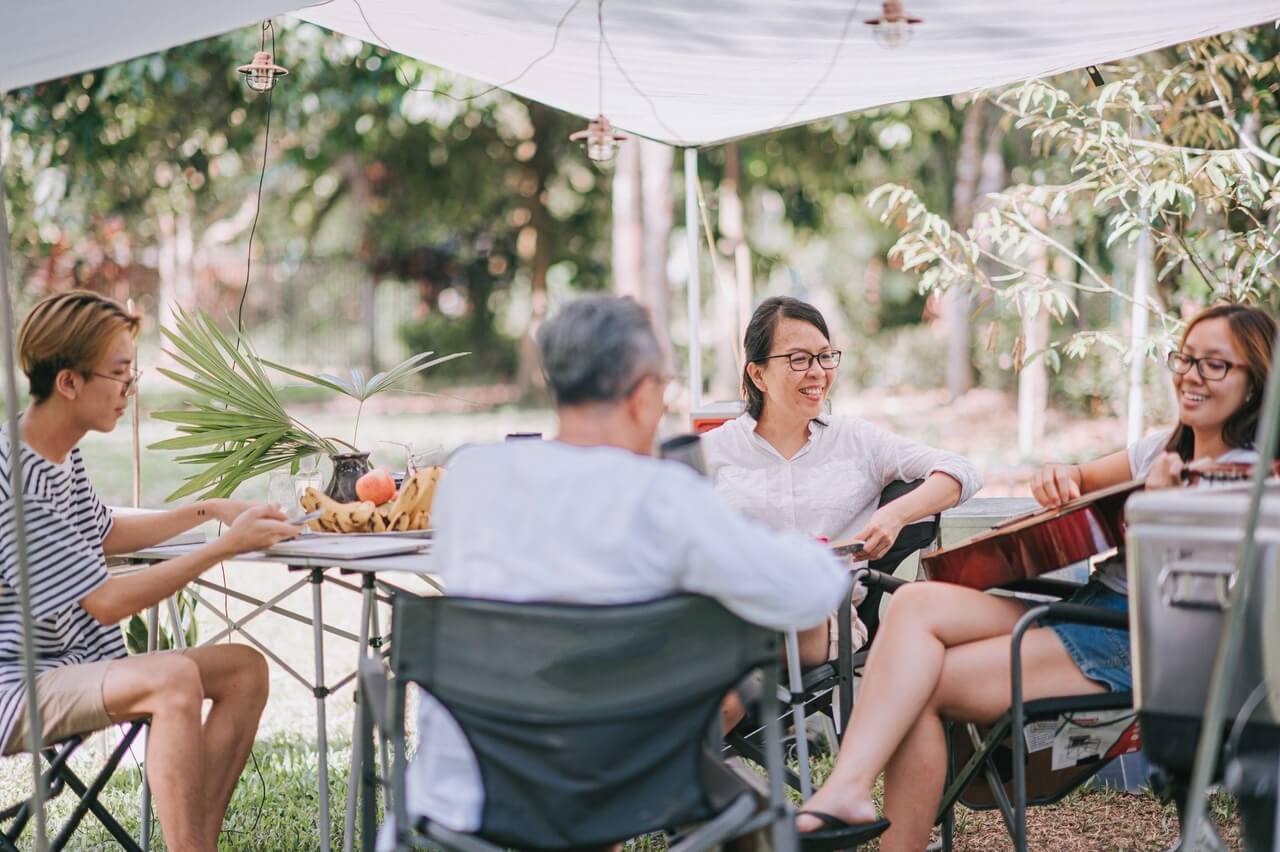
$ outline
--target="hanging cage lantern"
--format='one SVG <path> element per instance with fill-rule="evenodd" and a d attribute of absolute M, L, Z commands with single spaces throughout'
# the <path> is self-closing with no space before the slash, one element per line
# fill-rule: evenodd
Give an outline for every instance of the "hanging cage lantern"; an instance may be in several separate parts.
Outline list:
<path fill-rule="evenodd" d="M 615 131 L 610 121 L 602 114 L 590 121 L 587 128 L 576 132 L 569 136 L 570 141 L 583 141 L 588 158 L 597 163 L 604 163 L 613 159 L 620 143 L 627 139 L 626 135 Z"/>
<path fill-rule="evenodd" d="M 902 0 L 884 0 L 880 17 L 864 20 L 865 25 L 872 26 L 875 39 L 886 48 L 900 47 L 910 41 L 913 35 L 913 27 L 924 22 L 922 18 L 911 15 L 905 11 Z"/>
<path fill-rule="evenodd" d="M 281 66 L 274 64 L 272 54 L 266 51 L 260 51 L 255 54 L 253 61 L 249 64 L 240 66 L 237 70 L 246 77 L 246 83 L 249 88 L 257 92 L 269 92 L 274 86 L 277 78 L 288 75 L 288 70 Z"/>

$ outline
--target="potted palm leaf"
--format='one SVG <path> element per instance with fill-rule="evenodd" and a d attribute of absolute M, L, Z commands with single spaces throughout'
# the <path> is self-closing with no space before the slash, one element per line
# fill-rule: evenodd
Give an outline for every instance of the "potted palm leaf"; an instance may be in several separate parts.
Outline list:
<path fill-rule="evenodd" d="M 191 314 L 179 308 L 174 311 L 175 328 L 162 330 L 169 345 L 165 351 L 180 369 L 160 368 L 160 372 L 196 395 L 194 400 L 179 408 L 154 412 L 153 418 L 174 424 L 180 435 L 151 445 L 151 449 L 193 451 L 177 458 L 179 462 L 201 467 L 166 499 L 173 500 L 196 494 L 205 497 L 229 496 L 244 482 L 272 470 L 288 466 L 295 473 L 305 457 L 324 453 L 334 460 L 335 472 L 344 472 L 330 483 L 330 494 L 339 500 L 350 499 L 342 488 L 368 469 L 368 455 L 357 446 L 359 422 L 365 402 L 375 394 L 401 386 L 406 379 L 437 365 L 470 353 L 457 353 L 433 358 L 434 352 L 419 353 L 388 370 L 366 379 L 359 370 L 353 370 L 349 381 L 330 374 L 312 375 L 261 358 L 245 335 L 224 333 L 204 311 Z M 316 433 L 288 413 L 268 375 L 268 369 L 356 399 L 359 404 L 351 441 Z"/>

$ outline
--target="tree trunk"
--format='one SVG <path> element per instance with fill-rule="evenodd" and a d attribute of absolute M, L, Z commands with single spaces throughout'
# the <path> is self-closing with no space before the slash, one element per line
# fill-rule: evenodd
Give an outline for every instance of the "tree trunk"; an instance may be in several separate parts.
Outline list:
<path fill-rule="evenodd" d="M 744 212 L 739 192 L 739 157 L 736 142 L 725 145 L 725 170 L 717 191 L 719 242 L 712 254 L 717 270 L 717 356 L 713 390 L 716 395 L 725 398 L 736 398 L 742 367 L 741 337 L 749 318 L 753 290 L 749 249 L 745 240 Z"/>
<path fill-rule="evenodd" d="M 1133 290 L 1134 303 L 1130 308 L 1129 329 L 1131 356 L 1128 375 L 1126 430 L 1126 442 L 1130 445 L 1142 436 L 1144 424 L 1144 384 L 1146 360 L 1139 352 L 1139 347 L 1143 345 L 1148 332 L 1148 314 L 1145 306 L 1153 289 L 1153 243 L 1150 230 L 1144 227 L 1137 242 Z"/>
<path fill-rule="evenodd" d="M 376 374 L 378 368 L 376 354 L 376 320 L 374 307 L 377 282 L 376 273 L 367 264 L 359 283 L 360 317 L 364 333 L 363 362 L 370 375 Z M 364 216 L 365 212 L 371 209 L 373 193 L 366 170 L 353 155 L 345 155 L 342 160 L 342 168 L 349 180 L 352 205 L 358 216 Z M 362 221 L 360 231 L 362 244 L 356 248 L 358 252 L 363 253 L 367 239 L 364 229 L 367 225 Z"/>
<path fill-rule="evenodd" d="M 1024 357 L 1036 356 L 1023 364 L 1018 377 L 1018 437 L 1020 454 L 1024 457 L 1032 456 L 1044 436 L 1045 418 L 1048 400 L 1048 370 L 1043 351 L 1049 342 L 1050 316 L 1036 292 L 1029 292 L 1018 302 L 1023 325 Z M 1028 266 L 1035 274 L 1048 275 L 1048 250 L 1042 242 L 1035 241 L 1028 250 Z M 1030 215 L 1033 225 L 1042 230 L 1046 227 L 1043 211 L 1031 210 Z"/>
<path fill-rule="evenodd" d="M 951 288 L 942 296 L 942 314 L 947 334 L 947 363 L 946 376 L 948 395 L 953 401 L 973 387 L 972 344 L 970 317 L 972 301 L 969 293 L 957 288 Z M 983 121 L 983 103 L 970 103 L 966 111 L 956 163 L 955 182 L 953 190 L 953 224 L 959 232 L 972 226 L 978 185 L 982 169 L 981 133 Z"/>
<path fill-rule="evenodd" d="M 551 264 L 551 243 L 554 220 L 546 206 L 546 188 L 555 167 L 554 153 L 550 135 L 555 130 L 551 108 L 532 102 L 529 109 L 534 131 L 535 154 L 529 161 L 522 187 L 530 215 L 529 223 L 518 242 L 522 245 L 521 258 L 528 263 L 531 301 L 529 322 L 520 346 L 517 382 L 522 395 L 544 385 L 535 337 L 547 314 L 547 273 Z"/>
<path fill-rule="evenodd" d="M 644 252 L 645 234 L 641 147 L 645 142 L 639 140 L 635 143 L 622 145 L 618 152 L 612 179 L 612 267 L 614 292 L 621 296 L 629 296 L 644 303 Z"/>
<path fill-rule="evenodd" d="M 197 307 L 195 296 L 195 243 L 193 231 L 193 213 L 187 199 L 179 199 L 176 203 L 177 209 L 165 209 L 157 215 L 158 233 L 158 279 L 157 307 L 159 328 L 173 329 L 173 310 L 179 306 L 189 311 Z"/>
<path fill-rule="evenodd" d="M 639 140 L 643 193 L 643 302 L 650 309 L 655 329 L 666 363 L 673 366 L 673 351 L 670 339 L 670 286 L 667 273 L 673 218 L 672 180 L 674 161 L 674 149 L 667 145 L 647 140 Z"/>

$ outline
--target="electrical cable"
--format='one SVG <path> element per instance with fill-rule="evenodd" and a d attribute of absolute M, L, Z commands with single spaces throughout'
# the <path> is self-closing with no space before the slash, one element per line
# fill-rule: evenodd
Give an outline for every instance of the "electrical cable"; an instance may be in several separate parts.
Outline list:
<path fill-rule="evenodd" d="M 251 278 L 253 243 L 260 214 L 263 189 L 269 151 L 269 144 L 272 109 L 272 90 L 267 90 L 266 113 L 263 152 L 260 175 L 256 194 L 255 209 L 248 242 L 245 284 L 239 302 L 237 312 L 237 352 L 239 347 L 239 337 L 244 333 L 243 312 Z M 271 30 L 272 44 L 272 53 L 274 57 L 276 48 L 274 27 L 268 19 L 262 26 L 262 46 L 265 51 L 265 35 L 267 30 Z"/>
<path fill-rule="evenodd" d="M 855 0 L 853 7 L 847 15 L 838 41 L 826 68 L 806 94 L 792 108 L 778 124 L 784 127 L 789 124 L 792 118 L 809 100 L 822 85 L 826 82 L 833 70 L 847 38 L 850 26 L 854 19 L 861 4 L 861 0 Z"/>
<path fill-rule="evenodd" d="M 624 79 L 635 93 L 645 100 L 656 122 L 675 140 L 678 147 L 687 147 L 687 142 L 683 136 L 672 128 L 662 119 L 652 98 L 637 85 L 622 65 L 616 54 L 603 25 L 603 10 L 604 0 L 599 0 L 598 7 L 598 17 L 599 35 L 615 66 Z"/>
<path fill-rule="evenodd" d="M 539 63 L 553 54 L 557 47 L 561 31 L 568 18 L 583 0 L 574 0 L 562 15 L 554 28 L 552 44 L 544 53 L 534 58 L 515 76 L 505 81 L 493 85 L 473 95 L 458 97 L 447 91 L 438 89 L 413 86 L 405 79 L 399 66 L 395 66 L 396 77 L 403 87 L 411 91 L 443 96 L 458 102 L 469 102 L 500 89 L 504 89 L 522 78 Z M 359 0 L 353 0 L 369 32 L 382 47 L 393 52 L 397 52 L 375 30 Z"/>

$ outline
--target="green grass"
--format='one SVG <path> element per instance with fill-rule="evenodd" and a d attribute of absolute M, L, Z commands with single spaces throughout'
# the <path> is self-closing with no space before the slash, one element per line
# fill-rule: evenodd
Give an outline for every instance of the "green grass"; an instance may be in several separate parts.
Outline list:
<path fill-rule="evenodd" d="M 281 734 L 259 739 L 231 800 L 218 847 L 225 850 L 290 850 L 313 849 L 319 846 L 317 774 L 317 753 L 313 741 L 297 735 Z M 134 838 L 140 837 L 141 744 L 135 744 L 99 798 Z M 332 741 L 329 756 L 331 838 L 334 848 L 342 848 L 350 740 Z M 30 760 L 24 756 L 0 761 L 0 800 L 6 805 L 26 797 L 30 791 Z M 83 821 L 68 848 L 76 850 L 106 850 L 119 848 L 91 814 Z M 47 809 L 51 838 L 74 808 L 75 794 L 67 792 L 51 802 Z M 95 770 L 107 746 L 84 747 L 72 762 L 76 771 L 86 782 Z M 152 850 L 167 849 L 153 817 Z M 30 827 L 22 848 L 34 848 Z M 110 733 L 111 746 L 118 740 Z"/>

